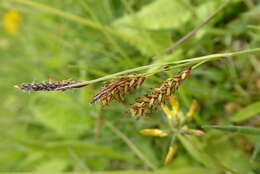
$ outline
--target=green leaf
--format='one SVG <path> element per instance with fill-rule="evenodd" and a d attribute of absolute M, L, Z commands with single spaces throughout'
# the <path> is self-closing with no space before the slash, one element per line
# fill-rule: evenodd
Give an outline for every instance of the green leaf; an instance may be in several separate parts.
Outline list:
<path fill-rule="evenodd" d="M 89 113 L 90 109 L 82 106 L 78 101 L 73 99 L 73 97 L 69 95 L 71 93 L 50 93 L 46 94 L 44 93 L 40 93 L 34 97 L 31 104 L 31 108 L 35 116 L 39 121 L 41 123 L 45 126 L 55 131 L 56 133 L 65 137 L 75 137 L 79 136 L 88 130 L 89 130 L 93 122 Z"/>
<path fill-rule="evenodd" d="M 139 18 L 137 19 L 142 19 L 142 24 L 145 28 L 150 29 L 156 30 L 161 29 L 168 29 L 173 27 L 177 27 L 187 20 L 190 15 L 190 12 L 183 6 L 181 2 L 177 1 L 167 0 L 157 0 L 159 1 L 154 1 L 154 3 L 149 4 L 135 15 Z M 136 19 L 132 16 L 131 15 L 127 15 L 117 20 L 114 24 L 123 26 L 124 25 L 132 26 L 136 25 Z M 178 19 L 176 20 L 168 20 L 171 18 Z M 189 13 L 183 13 L 182 9 L 183 10 L 188 12 Z"/>
<path fill-rule="evenodd" d="M 124 16 L 114 21 L 111 25 L 119 32 L 129 36 L 128 37 L 122 38 L 141 51 L 143 55 L 152 56 L 159 52 L 164 50 L 172 42 L 169 36 L 169 33 L 177 29 L 183 28 L 189 21 L 195 26 L 199 24 L 202 20 L 207 18 L 219 5 L 223 1 L 213 1 L 194 8 L 194 11 L 187 7 L 182 1 L 164 0 L 158 0 L 143 7 L 138 13 Z M 204 32 L 198 34 L 203 38 Z"/>
<path fill-rule="evenodd" d="M 217 129 L 223 131 L 231 132 L 236 133 L 246 134 L 253 135 L 260 135 L 260 128 L 249 127 L 245 126 L 232 126 L 234 125 L 221 126 L 217 125 L 213 126 L 209 125 L 207 126 L 203 126 L 204 129 Z"/>
<path fill-rule="evenodd" d="M 43 142 L 38 142 L 26 141 L 26 142 L 22 140 L 16 139 L 16 143 L 17 142 L 22 146 L 27 149 L 33 152 L 33 153 L 38 152 L 48 152 L 48 154 L 51 154 L 57 157 L 67 157 L 68 153 L 68 149 L 71 149 L 80 156 L 85 157 L 88 155 L 95 154 L 101 155 L 101 156 L 114 159 L 123 160 L 127 160 L 134 161 L 134 158 L 130 157 L 125 154 L 120 153 L 112 149 L 96 144 L 77 141 L 56 142 L 47 142 L 49 143 Z"/>
<path fill-rule="evenodd" d="M 167 46 L 170 42 L 169 35 L 161 30 L 167 30 L 167 29 L 180 27 L 185 22 L 189 19 L 191 13 L 182 3 L 178 1 L 166 0 L 158 0 L 143 7 L 140 11 L 133 15 L 127 15 L 122 17 L 115 21 L 112 25 L 115 29 L 123 33 L 127 33 L 129 35 L 133 38 L 140 38 L 136 39 L 129 40 L 129 38 L 124 38 L 131 44 L 136 47 L 145 55 L 152 56 L 158 51 L 160 51 Z M 153 46 L 158 50 L 151 49 Z"/>
<path fill-rule="evenodd" d="M 61 172 L 65 170 L 68 165 L 68 162 L 64 160 L 60 159 L 50 159 L 52 160 L 48 160 L 41 163 L 37 166 L 35 170 L 39 172 Z"/>
<path fill-rule="evenodd" d="M 251 118 L 251 117 L 255 116 L 255 115 L 260 113 L 260 101 L 253 103 L 242 109 L 235 114 L 233 121 L 235 122 L 239 122 L 244 121 Z"/>
<path fill-rule="evenodd" d="M 70 173 L 72 174 L 80 174 L 84 173 L 93 174 L 129 174 L 148 174 L 152 173 L 161 174 L 191 174 L 189 173 L 196 174 L 219 174 L 219 171 L 214 170 L 210 169 L 206 169 L 201 167 L 186 167 L 188 168 L 184 168 L 172 170 L 158 170 L 155 172 L 150 172 L 146 170 L 133 170 L 125 171 L 121 170 L 115 171 L 103 171 L 95 172 L 90 171 L 86 172 L 78 172 L 76 171 Z M 33 174 L 36 172 L 25 172 L 28 174 Z M 16 173 L 19 174 L 24 174 L 22 173 Z M 40 172 L 43 173 L 45 172 Z M 47 172 L 50 173 L 52 172 Z"/>
<path fill-rule="evenodd" d="M 178 138 L 181 142 L 184 147 L 193 158 L 199 162 L 210 168 L 213 168 L 214 165 L 213 165 L 211 161 L 210 161 L 200 152 L 198 151 L 200 150 L 196 149 L 197 147 L 200 148 L 202 144 L 197 140 L 199 139 L 196 139 L 196 137 L 189 136 L 189 138 L 192 142 L 194 144 L 192 144 L 184 137 L 180 135 L 179 137 L 178 135 Z"/>

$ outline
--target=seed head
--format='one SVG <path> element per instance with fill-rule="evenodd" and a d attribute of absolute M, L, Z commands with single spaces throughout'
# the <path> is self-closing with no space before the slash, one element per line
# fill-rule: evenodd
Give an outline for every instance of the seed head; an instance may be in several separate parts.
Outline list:
<path fill-rule="evenodd" d="M 175 91 L 179 88 L 181 81 L 182 81 L 187 78 L 191 70 L 191 68 L 187 68 L 178 73 L 177 75 L 162 82 L 160 86 L 156 88 L 152 89 L 153 90 L 149 93 L 140 98 L 137 99 L 136 102 L 130 110 L 134 115 L 139 115 L 144 116 L 148 111 L 153 109 L 160 105 L 165 103 L 167 98 L 175 93 Z"/>
<path fill-rule="evenodd" d="M 114 99 L 120 102 L 121 102 L 124 100 L 124 96 L 131 91 L 141 86 L 145 79 L 146 78 L 144 76 L 132 77 L 129 76 L 135 76 L 139 74 L 133 73 L 132 74 L 128 74 L 124 76 L 119 79 L 111 81 L 111 82 L 103 87 L 93 98 L 91 102 L 91 103 L 95 103 L 96 101 L 100 101 L 105 105 L 106 105 L 111 101 Z"/>
<path fill-rule="evenodd" d="M 81 81 L 76 81 L 65 80 L 61 81 L 55 81 L 35 83 L 27 83 L 13 86 L 16 88 L 27 91 L 59 91 L 57 90 L 64 91 L 70 89 L 76 88 L 80 88 L 85 86 L 87 85 L 85 85 L 74 87 L 67 88 L 61 89 L 60 88 L 81 83 Z"/>

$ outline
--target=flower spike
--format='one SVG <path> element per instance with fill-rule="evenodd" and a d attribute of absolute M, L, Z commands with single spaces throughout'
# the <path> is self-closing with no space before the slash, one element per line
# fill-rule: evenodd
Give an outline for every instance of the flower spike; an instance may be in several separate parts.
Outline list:
<path fill-rule="evenodd" d="M 145 95 L 141 98 L 137 99 L 136 102 L 130 110 L 132 114 L 137 115 L 145 116 L 148 111 L 151 110 L 152 110 L 158 106 L 165 103 L 167 98 L 170 96 L 172 96 L 179 87 L 181 82 L 188 77 L 189 74 L 191 70 L 191 68 L 187 68 L 178 73 L 177 75 L 162 82 L 161 86 L 157 87 L 158 88 L 153 88 L 151 92 Z"/>

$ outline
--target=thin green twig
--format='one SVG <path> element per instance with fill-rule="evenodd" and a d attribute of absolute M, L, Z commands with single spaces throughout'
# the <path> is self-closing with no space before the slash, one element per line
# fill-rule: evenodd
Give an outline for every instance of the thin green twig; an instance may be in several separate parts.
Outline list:
<path fill-rule="evenodd" d="M 123 57 L 123 58 L 129 62 L 131 62 L 130 59 L 127 54 L 121 47 L 113 37 L 105 30 L 101 30 L 101 31 L 107 38 L 111 43 L 118 51 Z M 90 15 L 95 23 L 103 27 L 105 26 L 100 22 L 100 21 L 96 15 L 91 8 L 90 8 L 88 3 L 86 2 L 88 1 L 80 1 L 82 5 L 85 9 Z"/>
<path fill-rule="evenodd" d="M 191 144 L 194 149 L 202 155 L 203 155 L 209 160 L 215 164 L 215 166 L 219 167 L 220 168 L 226 172 L 228 172 L 232 174 L 237 174 L 237 172 L 236 172 L 232 169 L 229 168 L 225 166 L 218 160 L 209 155 L 205 152 L 200 149 L 185 135 L 181 136 L 186 139 L 188 143 L 189 142 Z"/>
<path fill-rule="evenodd" d="M 12 1 L 21 4 L 37 9 L 47 12 L 50 14 L 56 15 L 72 21 L 77 22 L 81 24 L 92 28 L 100 31 L 115 35 L 116 36 L 128 38 L 130 41 L 132 38 L 132 36 L 130 36 L 125 33 L 120 32 L 114 29 L 109 26 L 105 26 L 87 19 L 83 17 L 68 13 L 58 9 L 50 7 L 41 3 L 32 1 L 30 0 L 10 0 Z M 137 39 L 139 38 L 135 38 L 133 39 Z"/>
<path fill-rule="evenodd" d="M 132 141 L 119 130 L 115 127 L 114 127 L 112 123 L 108 121 L 106 121 L 105 124 L 108 128 L 110 128 L 112 132 L 113 132 L 125 142 L 130 148 L 147 166 L 153 170 L 155 170 L 158 168 L 148 160 L 145 156 L 132 142 Z"/>
<path fill-rule="evenodd" d="M 100 78 L 88 81 L 84 81 L 81 83 L 80 83 L 73 85 L 64 87 L 58 89 L 60 90 L 68 88 L 71 88 L 94 83 L 110 79 L 114 78 L 118 76 L 133 72 L 144 70 L 154 67 L 162 67 L 168 65 L 178 65 L 178 67 L 186 66 L 188 65 L 183 63 L 186 63 L 195 64 L 199 62 L 204 63 L 210 61 L 217 60 L 224 57 L 228 58 L 236 56 L 238 56 L 251 53 L 255 53 L 260 52 L 260 48 L 253 48 L 255 49 L 250 49 L 239 51 L 227 53 L 223 53 L 215 54 L 204 56 L 187 59 L 176 61 L 161 63 L 148 65 L 142 66 L 135 68 L 130 69 L 119 72 L 105 76 L 104 76 Z"/>
<path fill-rule="evenodd" d="M 260 128 L 251 127 L 247 126 L 241 126 L 225 125 L 206 125 L 202 127 L 205 129 L 216 129 L 222 131 L 234 133 L 246 134 L 251 135 L 260 135 Z"/>
<path fill-rule="evenodd" d="M 129 12 L 130 14 L 130 18 L 131 16 L 133 20 L 135 24 L 135 25 L 140 32 L 143 36 L 141 38 L 145 39 L 152 50 L 155 50 L 155 52 L 158 56 L 159 54 L 158 45 L 155 44 L 154 40 L 152 40 L 149 34 L 145 29 L 142 22 L 138 17 L 129 4 L 129 2 L 125 0 L 122 1 L 124 5 Z"/>
<path fill-rule="evenodd" d="M 229 1 L 230 0 L 227 0 L 217 9 L 209 16 L 199 25 L 176 42 L 168 47 L 163 53 L 163 54 L 166 53 L 173 51 L 175 48 L 190 38 L 206 25 L 222 10 L 226 7 Z"/>

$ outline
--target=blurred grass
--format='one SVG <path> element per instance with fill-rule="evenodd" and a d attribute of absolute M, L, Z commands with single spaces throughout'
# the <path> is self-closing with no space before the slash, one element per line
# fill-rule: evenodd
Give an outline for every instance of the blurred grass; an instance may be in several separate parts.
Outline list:
<path fill-rule="evenodd" d="M 144 119 L 133 121 L 124 116 L 125 107 L 113 103 L 109 108 L 102 108 L 98 105 L 88 105 L 89 100 L 102 84 L 96 84 L 79 90 L 55 93 L 24 93 L 13 88 L 13 85 L 25 82 L 40 81 L 51 79 L 71 79 L 90 80 L 128 69 L 155 63 L 161 63 L 216 53 L 232 52 L 245 49 L 256 48 L 260 46 L 260 19 L 260 5 L 258 1 L 248 0 L 238 0 L 230 1 L 227 7 L 222 11 L 205 27 L 189 40 L 182 44 L 173 52 L 168 55 L 152 59 L 152 57 L 159 54 L 171 44 L 175 42 L 198 25 L 224 2 L 220 0 L 210 1 L 195 0 L 185 1 L 157 0 L 133 0 L 129 1 L 119 0 L 76 0 L 59 1 L 55 0 L 40 0 L 36 1 L 22 0 L 2 0 L 0 4 L 0 16 L 2 22 L 4 16 L 10 9 L 15 8 L 21 16 L 21 21 L 16 35 L 9 34 L 4 28 L 1 22 L 0 27 L 0 97 L 0 139 L 0 172 L 77 172 L 115 170 L 148 170 L 148 168 L 125 143 L 122 139 L 104 124 L 104 120 L 109 120 L 119 130 L 142 152 L 144 156 L 161 170 L 167 170 L 182 174 L 189 173 L 220 173 L 219 168 L 207 166 L 203 158 L 196 159 L 198 155 L 190 146 L 178 148 L 177 155 L 171 164 L 164 166 L 163 162 L 169 142 L 162 139 L 156 139 L 139 135 L 138 131 L 145 127 L 157 127 L 155 123 Z M 260 63 L 259 54 L 239 56 L 235 59 L 223 60 L 208 63 L 196 69 L 184 83 L 177 96 L 184 105 L 183 110 L 187 110 L 193 98 L 199 101 L 200 111 L 191 126 L 195 128 L 199 128 L 205 125 L 231 125 L 237 118 L 239 126 L 260 127 L 259 109 L 256 105 L 260 100 Z M 260 154 L 257 149 L 259 142 L 259 135 L 250 136 L 246 135 L 230 134 L 214 130 L 206 130 L 206 136 L 192 140 L 206 153 L 238 173 L 248 174 L 260 172 Z M 172 76 L 173 71 L 158 74 L 147 80 L 145 87 L 151 88 L 162 79 Z M 157 112 L 152 115 L 157 121 L 161 121 L 162 112 Z"/>

